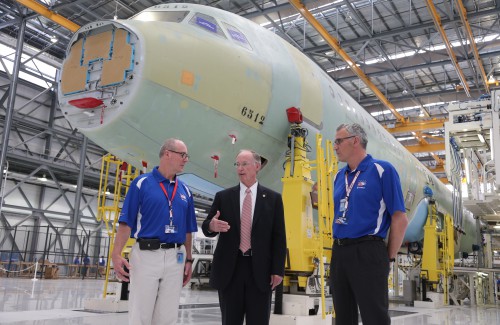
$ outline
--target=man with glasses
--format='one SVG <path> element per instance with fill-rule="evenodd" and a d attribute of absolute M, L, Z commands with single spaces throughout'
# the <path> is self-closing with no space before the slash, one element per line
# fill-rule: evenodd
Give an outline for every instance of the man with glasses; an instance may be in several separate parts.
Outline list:
<path fill-rule="evenodd" d="M 202 226 L 204 234 L 209 237 L 219 236 L 212 264 L 210 280 L 211 286 L 218 290 L 223 325 L 241 325 L 246 317 L 246 325 L 264 325 L 269 324 L 272 290 L 281 283 L 284 275 L 284 269 L 286 250 L 286 239 L 283 204 L 281 195 L 257 183 L 257 174 L 261 167 L 261 157 L 255 152 L 248 150 L 243 150 L 237 155 L 235 166 L 241 184 L 217 193 L 209 213 Z"/>
<path fill-rule="evenodd" d="M 342 124 L 337 129 L 334 147 L 339 161 L 347 163 L 337 174 L 334 181 L 334 211 L 333 234 L 334 238 L 330 274 L 330 280 L 336 317 L 336 324 L 345 325 L 358 324 L 358 306 L 363 324 L 390 324 L 390 318 L 388 314 L 388 276 L 390 265 L 395 259 L 398 251 L 401 246 L 408 222 L 398 173 L 389 162 L 375 159 L 366 152 L 367 142 L 367 135 L 359 124 Z M 389 231 L 387 246 L 384 241 Z"/>
<path fill-rule="evenodd" d="M 126 196 L 119 218 L 119 226 L 112 254 L 112 259 L 116 275 L 120 280 L 128 282 L 130 276 L 129 324 L 176 324 L 177 320 L 181 288 L 190 281 L 192 266 L 192 232 L 198 232 L 192 194 L 188 188 L 176 175 L 182 171 L 189 158 L 186 145 L 180 140 L 171 138 L 165 141 L 159 152 L 160 164 L 150 172 L 139 176 L 132 182 Z M 122 257 L 121 253 L 129 237 L 135 238 L 137 242 L 133 245 L 130 255 L 130 263 Z"/>

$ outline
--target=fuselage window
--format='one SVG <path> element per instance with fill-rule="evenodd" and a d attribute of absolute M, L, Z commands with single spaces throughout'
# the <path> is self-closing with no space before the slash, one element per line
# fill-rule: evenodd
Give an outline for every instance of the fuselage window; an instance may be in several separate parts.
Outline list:
<path fill-rule="evenodd" d="M 133 17 L 132 20 L 147 21 L 154 21 L 171 22 L 180 23 L 188 15 L 189 11 L 144 11 Z"/>
<path fill-rule="evenodd" d="M 214 18 L 205 14 L 197 13 L 190 19 L 189 23 L 193 25 L 201 28 L 205 30 L 221 37 L 226 38 L 226 37 L 223 31 Z"/>
<path fill-rule="evenodd" d="M 232 39 L 236 42 L 235 43 L 249 50 L 253 50 L 244 34 L 235 27 L 229 24 L 225 23 L 224 24 L 225 26 L 231 39 Z"/>

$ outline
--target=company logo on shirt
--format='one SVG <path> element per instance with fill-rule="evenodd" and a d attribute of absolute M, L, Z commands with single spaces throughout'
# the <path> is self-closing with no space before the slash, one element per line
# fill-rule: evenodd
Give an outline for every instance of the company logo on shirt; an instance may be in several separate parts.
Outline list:
<path fill-rule="evenodd" d="M 180 194 L 181 199 L 186 202 L 187 202 L 187 199 L 185 195 L 184 194 Z"/>
<path fill-rule="evenodd" d="M 365 189 L 366 187 L 366 180 L 359 180 L 357 184 L 357 188 L 360 189 Z"/>

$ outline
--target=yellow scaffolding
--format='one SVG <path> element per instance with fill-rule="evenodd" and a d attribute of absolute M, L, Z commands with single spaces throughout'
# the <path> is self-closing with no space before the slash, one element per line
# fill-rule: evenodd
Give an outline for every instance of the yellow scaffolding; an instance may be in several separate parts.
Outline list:
<path fill-rule="evenodd" d="M 114 247 L 114 240 L 116 232 L 117 224 L 121 208 L 119 204 L 125 196 L 129 188 L 132 181 L 139 175 L 139 171 L 135 168 L 112 155 L 108 154 L 103 157 L 102 160 L 97 209 L 97 221 L 102 221 L 106 228 L 110 241 L 110 245 L 107 259 L 105 283 L 103 293 L 103 298 L 106 298 L 108 291 L 109 276 L 111 267 L 110 257 Z M 113 193 L 109 192 L 110 186 L 114 189 Z M 126 247 L 131 246 L 132 243 L 127 243 Z M 114 182 L 111 176 L 114 172 Z"/>
<path fill-rule="evenodd" d="M 333 190 L 333 178 L 338 169 L 336 158 L 334 154 L 333 144 L 331 140 L 326 140 L 326 153 L 322 146 L 322 136 L 317 133 L 316 140 L 316 149 L 317 157 L 316 164 L 318 195 L 318 222 L 319 228 L 318 230 L 320 239 L 317 244 L 317 248 L 319 251 L 320 261 L 321 291 L 322 313 L 322 319 L 325 319 L 326 314 L 324 282 L 325 278 L 324 261 L 321 261 L 328 256 L 331 258 L 331 251 L 325 255 L 325 247 L 331 249 L 333 242 L 332 224 L 334 213 Z"/>

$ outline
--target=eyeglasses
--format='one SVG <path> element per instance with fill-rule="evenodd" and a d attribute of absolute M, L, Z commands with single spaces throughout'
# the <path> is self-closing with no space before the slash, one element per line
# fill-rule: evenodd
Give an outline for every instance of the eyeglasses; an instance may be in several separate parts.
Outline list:
<path fill-rule="evenodd" d="M 179 152 L 172 150 L 166 149 L 169 151 L 180 155 L 182 159 L 189 159 L 190 157 L 187 153 L 183 152 Z"/>
<path fill-rule="evenodd" d="M 334 140 L 334 144 L 336 145 L 340 145 L 344 140 L 355 137 L 355 135 L 350 135 L 352 136 L 348 136 L 343 138 L 338 138 Z"/>
<path fill-rule="evenodd" d="M 238 168 L 239 166 L 240 168 L 240 166 L 245 168 L 246 167 L 252 164 L 253 163 L 248 162 L 244 162 L 240 163 L 239 162 L 235 162 L 234 165 L 234 166 Z"/>

